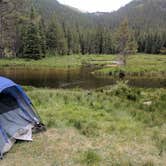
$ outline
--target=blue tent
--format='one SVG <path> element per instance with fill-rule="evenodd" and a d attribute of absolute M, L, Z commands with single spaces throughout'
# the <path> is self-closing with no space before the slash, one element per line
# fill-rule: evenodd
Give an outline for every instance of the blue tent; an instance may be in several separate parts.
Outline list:
<path fill-rule="evenodd" d="M 1 158 L 4 153 L 5 153 L 10 150 L 10 149 L 16 140 L 21 140 L 32 141 L 32 131 L 36 126 L 40 126 L 41 122 L 40 119 L 35 112 L 33 107 L 31 101 L 20 86 L 12 81 L 6 78 L 2 77 L 0 77 L 0 152 Z"/>

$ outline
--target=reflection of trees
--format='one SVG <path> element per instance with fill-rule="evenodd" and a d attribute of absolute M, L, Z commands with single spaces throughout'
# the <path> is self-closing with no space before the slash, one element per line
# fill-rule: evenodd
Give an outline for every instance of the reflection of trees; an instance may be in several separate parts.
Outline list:
<path fill-rule="evenodd" d="M 70 68 L 69 66 L 67 72 L 67 78 L 66 76 L 67 81 L 66 79 L 67 83 L 69 83 L 71 82 L 71 77 Z"/>

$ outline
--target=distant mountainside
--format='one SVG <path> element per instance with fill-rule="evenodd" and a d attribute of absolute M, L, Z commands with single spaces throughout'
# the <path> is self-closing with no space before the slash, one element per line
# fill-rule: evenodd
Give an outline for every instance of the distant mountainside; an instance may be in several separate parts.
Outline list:
<path fill-rule="evenodd" d="M 102 24 L 106 26 L 116 27 L 124 18 L 128 18 L 130 25 L 135 28 L 143 28 L 148 29 L 149 27 L 152 28 L 160 28 L 165 29 L 166 25 L 165 21 L 166 19 L 166 0 L 134 0 L 125 6 L 121 8 L 117 11 L 109 13 L 104 12 L 88 13 L 84 13 L 75 8 L 60 4 L 57 0 L 32 0 L 36 7 L 47 19 L 53 15 L 54 15 L 61 21 L 59 22 L 63 22 L 65 21 L 71 23 L 69 24 L 75 23 L 83 25 L 95 26 L 98 24 Z"/>
<path fill-rule="evenodd" d="M 21 45 L 20 39 L 21 31 L 22 26 L 27 25 L 32 6 L 34 7 L 39 19 L 43 24 L 44 32 L 48 31 L 49 24 L 53 19 L 51 18 L 56 18 L 61 30 L 65 39 L 65 45 L 67 45 L 68 54 L 81 52 L 82 54 L 91 53 L 100 53 L 98 54 L 107 53 L 115 53 L 114 43 L 114 39 L 116 35 L 116 29 L 125 18 L 127 18 L 129 23 L 130 28 L 132 28 L 136 38 L 138 45 L 138 51 L 148 53 L 160 53 L 162 48 L 166 49 L 166 0 L 134 0 L 118 10 L 110 13 L 104 12 L 88 13 L 82 12 L 78 9 L 60 3 L 56 0 L 0 0 L 0 57 L 3 53 L 9 55 L 9 51 L 11 55 L 15 54 Z"/>
<path fill-rule="evenodd" d="M 46 21 L 49 21 L 52 16 L 56 16 L 56 17 L 61 23 L 66 22 L 71 25 L 72 24 L 78 24 L 84 26 L 84 27 L 89 26 L 93 27 L 94 26 L 98 25 L 98 24 L 110 27 L 114 27 L 118 26 L 121 21 L 125 18 L 127 17 L 131 26 L 135 28 L 143 28 L 148 29 L 149 27 L 152 28 L 160 28 L 165 29 L 166 25 L 166 0 L 134 0 L 125 6 L 121 8 L 117 11 L 109 13 L 104 12 L 88 13 L 81 12 L 80 10 L 72 7 L 61 4 L 56 0 L 23 0 L 21 1 L 22 5 L 24 2 L 24 11 L 28 11 L 31 6 L 30 3 L 34 5 L 36 8 L 41 14 Z M 0 10 L 3 3 L 4 2 L 11 2 L 9 1 L 19 2 L 16 4 L 20 4 L 20 0 L 0 0 Z M 25 7 L 25 3 L 26 5 L 28 7 Z"/>
<path fill-rule="evenodd" d="M 69 24 L 79 24 L 83 26 L 84 25 L 93 25 L 92 19 L 90 19 L 89 14 L 81 12 L 78 8 L 77 10 L 76 8 L 61 4 L 56 0 L 31 0 L 33 5 L 35 6 L 37 10 L 41 13 L 46 20 L 48 20 L 52 17 L 55 16 L 61 23 L 65 22 Z"/>
<path fill-rule="evenodd" d="M 110 13 L 97 13 L 98 17 L 97 19 L 98 21 L 102 21 L 107 24 L 110 23 L 113 27 L 118 25 L 124 18 L 128 18 L 129 21 L 131 26 L 137 28 L 146 28 L 144 29 L 153 28 L 161 28 L 165 29 L 166 27 L 166 21 L 165 23 L 166 17 L 166 0 L 134 0 L 131 2 L 117 11 Z M 96 13 L 94 13 L 93 14 L 96 18 Z"/>

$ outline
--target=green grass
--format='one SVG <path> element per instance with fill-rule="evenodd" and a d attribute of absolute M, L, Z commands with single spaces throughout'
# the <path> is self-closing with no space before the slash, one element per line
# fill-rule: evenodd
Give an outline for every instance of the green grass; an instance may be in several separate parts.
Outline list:
<path fill-rule="evenodd" d="M 129 56 L 129 57 L 127 61 L 127 65 L 124 67 L 104 67 L 101 69 L 94 72 L 97 75 L 115 75 L 119 73 L 119 71 L 123 71 L 128 74 L 126 75 L 132 76 L 130 75 L 137 76 L 145 76 L 143 75 L 153 76 L 160 75 L 158 76 L 165 75 L 166 75 L 166 56 L 164 55 L 153 55 L 143 54 L 139 54 L 137 55 L 133 55 Z"/>
<path fill-rule="evenodd" d="M 81 157 L 82 159 L 82 163 L 87 165 L 91 166 L 95 165 L 94 166 L 100 165 L 99 164 L 101 160 L 100 156 L 93 150 L 89 149 L 87 151 L 83 152 Z"/>
<path fill-rule="evenodd" d="M 31 87 L 24 87 L 31 98 L 48 129 L 47 132 L 34 135 L 34 142 L 17 143 L 5 157 L 3 161 L 0 161 L 0 165 L 5 166 L 25 166 L 29 165 L 40 166 L 46 165 L 51 166 L 61 165 L 68 166 L 96 166 L 101 165 L 130 166 L 128 165 L 137 166 L 165 166 L 166 160 L 166 101 L 166 89 L 147 89 L 129 88 L 125 83 L 119 83 L 112 87 L 107 87 L 95 90 L 87 91 L 76 89 L 71 90 L 39 89 Z M 116 60 L 116 56 L 110 55 L 80 55 L 62 56 L 48 57 L 39 61 L 19 59 L 4 59 L 0 60 L 0 67 L 23 67 L 38 68 L 42 67 L 53 68 L 65 68 L 69 67 L 76 68 L 81 66 L 82 64 L 102 67 L 102 69 L 95 71 L 94 74 L 99 75 L 109 75 L 110 73 L 117 74 L 122 70 L 131 75 L 151 75 L 156 74 L 163 77 L 166 71 L 166 56 L 158 55 L 148 55 L 140 54 L 129 57 L 128 64 L 125 68 L 107 67 L 103 67 L 112 60 Z"/>
<path fill-rule="evenodd" d="M 29 165 L 40 166 L 46 165 L 51 166 L 61 165 L 68 166 L 82 166 L 115 165 L 126 166 L 130 165 L 134 166 L 153 165 L 165 166 L 166 160 L 166 120 L 165 122 L 166 116 L 166 89 L 138 89 L 129 88 L 125 83 L 119 83 L 112 87 L 107 87 L 100 89 L 88 91 L 76 89 L 71 90 L 39 89 L 31 87 L 25 87 L 26 91 L 32 100 L 48 129 L 47 132 L 34 135 L 34 141 L 29 143 L 16 144 L 0 163 L 3 166 L 25 166 Z M 151 101 L 151 105 L 146 104 L 147 101 Z"/>
<path fill-rule="evenodd" d="M 69 55 L 71 56 L 65 55 L 67 56 L 49 56 L 43 59 L 39 60 L 31 60 L 18 58 L 12 59 L 1 59 L 0 62 L 0 68 L 5 67 L 27 67 L 36 68 L 41 67 L 58 68 L 64 68 L 71 67 L 76 68 L 81 66 L 83 64 L 81 63 L 86 63 L 94 59 L 109 59 L 106 57 L 111 57 L 112 60 L 112 56 L 104 55 Z"/>

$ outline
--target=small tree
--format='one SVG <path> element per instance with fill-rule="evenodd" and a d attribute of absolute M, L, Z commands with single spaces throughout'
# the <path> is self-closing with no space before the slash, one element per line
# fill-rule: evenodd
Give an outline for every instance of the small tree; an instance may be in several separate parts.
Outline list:
<path fill-rule="evenodd" d="M 127 59 L 128 55 L 133 54 L 137 52 L 138 47 L 133 34 L 131 30 L 129 28 L 127 19 L 125 19 L 119 27 L 116 34 L 117 50 L 117 52 L 121 54 L 120 60 L 123 65 L 126 65 L 127 61 Z"/>

